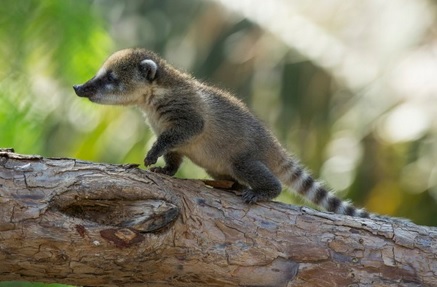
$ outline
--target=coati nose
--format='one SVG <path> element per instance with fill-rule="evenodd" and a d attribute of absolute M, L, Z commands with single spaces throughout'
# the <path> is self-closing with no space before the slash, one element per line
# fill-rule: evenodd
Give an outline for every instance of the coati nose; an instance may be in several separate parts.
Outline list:
<path fill-rule="evenodd" d="M 85 96 L 82 88 L 84 86 L 82 85 L 74 85 L 73 88 L 77 96 L 82 97 L 84 97 Z"/>
<path fill-rule="evenodd" d="M 89 98 L 96 94 L 96 88 L 94 84 L 89 81 L 84 84 L 80 85 L 74 85 L 73 88 L 77 96 Z"/>
<path fill-rule="evenodd" d="M 73 88 L 77 95 L 77 93 L 80 87 L 80 85 L 73 85 Z"/>

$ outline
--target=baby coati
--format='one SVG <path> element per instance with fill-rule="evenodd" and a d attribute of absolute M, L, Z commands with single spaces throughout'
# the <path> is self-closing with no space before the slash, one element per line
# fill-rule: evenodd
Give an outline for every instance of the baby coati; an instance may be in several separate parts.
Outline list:
<path fill-rule="evenodd" d="M 341 214 L 362 217 L 369 217 L 366 211 L 357 209 L 348 203 L 337 198 L 311 176 L 280 144 L 273 135 L 248 109 L 243 103 L 227 92 L 201 83 L 191 76 L 176 69 L 152 52 L 138 48 L 118 51 L 109 57 L 94 77 L 84 84 L 73 87 L 78 96 L 87 98 L 94 103 L 113 105 L 136 105 L 142 110 L 157 138 L 144 160 L 145 166 L 154 165 L 159 157 L 164 156 L 165 166 L 151 168 L 152 172 L 174 175 L 185 156 L 206 170 L 209 175 L 215 179 L 233 180 L 244 186 L 243 199 L 248 203 L 270 200 L 278 196 L 282 189 L 281 182 L 293 188 L 296 192 L 329 211 Z"/>

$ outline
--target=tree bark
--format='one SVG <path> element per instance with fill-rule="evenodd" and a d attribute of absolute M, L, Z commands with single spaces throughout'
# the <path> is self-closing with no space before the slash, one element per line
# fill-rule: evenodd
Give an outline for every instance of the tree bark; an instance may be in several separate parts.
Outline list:
<path fill-rule="evenodd" d="M 39 156 L 20 155 L 4 149 L 0 154 L 0 280 L 52 282 L 86 286 L 369 286 L 437 286 L 437 228 L 418 226 L 405 221 L 386 218 L 362 219 L 322 212 L 271 201 L 247 206 L 234 191 L 208 187 L 201 180 L 182 180 L 145 171 L 134 165 L 117 165 L 94 163 L 65 158 L 43 158 Z"/>

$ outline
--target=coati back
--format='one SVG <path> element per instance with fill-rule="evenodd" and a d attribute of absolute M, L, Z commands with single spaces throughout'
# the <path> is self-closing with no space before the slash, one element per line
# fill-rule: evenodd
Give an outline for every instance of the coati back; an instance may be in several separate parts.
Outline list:
<path fill-rule="evenodd" d="M 83 85 L 77 85 L 73 87 L 78 96 L 85 97 L 96 103 L 112 105 L 135 105 L 141 109 L 157 138 L 144 160 L 146 166 L 154 165 L 160 156 L 164 156 L 165 167 L 151 167 L 152 171 L 169 175 L 174 175 L 182 162 L 183 157 L 187 157 L 206 170 L 209 175 L 216 179 L 224 179 L 233 180 L 247 187 L 243 193 L 243 200 L 248 203 L 273 199 L 281 193 L 282 183 L 293 188 L 296 192 L 329 211 L 353 216 L 368 217 L 367 211 L 357 209 L 348 203 L 337 198 L 310 175 L 280 144 L 273 135 L 248 109 L 241 101 L 224 91 L 201 83 L 192 77 L 175 69 L 154 53 L 144 49 L 127 49 L 116 52 L 109 57 L 95 76 Z"/>

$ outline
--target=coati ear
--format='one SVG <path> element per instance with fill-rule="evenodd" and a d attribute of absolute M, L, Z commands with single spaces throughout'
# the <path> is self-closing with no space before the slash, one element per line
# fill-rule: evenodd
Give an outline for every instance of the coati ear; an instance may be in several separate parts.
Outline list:
<path fill-rule="evenodd" d="M 152 60 L 148 59 L 144 59 L 146 60 L 141 61 L 139 67 L 139 69 L 142 74 L 147 80 L 152 81 L 156 78 L 156 76 L 158 68 L 157 64 Z"/>

